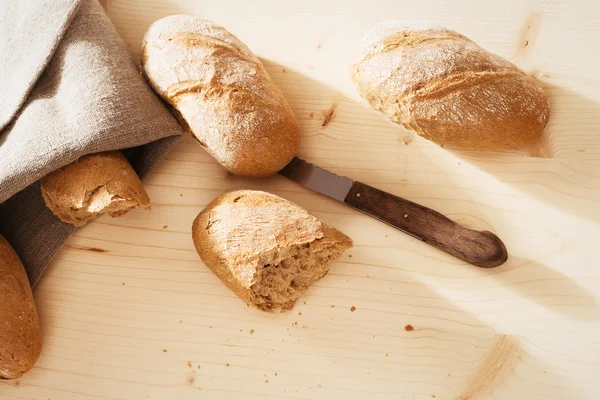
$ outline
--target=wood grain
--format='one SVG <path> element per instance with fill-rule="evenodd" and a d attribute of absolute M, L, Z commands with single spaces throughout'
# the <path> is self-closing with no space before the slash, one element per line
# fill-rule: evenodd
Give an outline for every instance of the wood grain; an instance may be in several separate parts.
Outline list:
<path fill-rule="evenodd" d="M 597 257 L 600 222 L 600 83 L 598 76 L 600 37 L 600 2 L 588 0 L 425 1 L 273 1 L 113 0 L 105 2 L 109 16 L 137 58 L 142 34 L 153 21 L 169 14 L 192 13 L 226 26 L 262 58 L 273 79 L 279 84 L 299 119 L 302 135 L 300 156 L 334 172 L 430 207 L 467 226 L 498 233 L 512 254 L 506 265 L 488 270 L 472 267 L 376 220 L 279 177 L 251 180 L 230 176 L 190 138 L 176 148 L 145 183 L 153 204 L 151 211 L 136 211 L 118 219 L 103 217 L 75 235 L 61 251 L 35 291 L 44 337 L 44 350 L 35 368 L 20 380 L 0 382 L 0 399 L 27 399 L 416 399 L 457 400 L 467 395 L 476 400 L 600 399 L 600 309 L 600 262 Z M 394 18 L 435 20 L 460 31 L 487 49 L 508 58 L 543 81 L 551 102 L 551 120 L 543 139 L 527 148 L 497 153 L 463 152 L 440 148 L 390 123 L 359 98 L 346 72 L 361 33 L 377 22 Z M 352 237 L 356 245 L 288 314 L 270 315 L 248 309 L 213 276 L 195 254 L 190 233 L 193 219 L 203 207 L 224 191 L 244 188 L 264 189 L 295 202 Z M 514 338 L 517 347 L 508 346 L 504 338 Z"/>

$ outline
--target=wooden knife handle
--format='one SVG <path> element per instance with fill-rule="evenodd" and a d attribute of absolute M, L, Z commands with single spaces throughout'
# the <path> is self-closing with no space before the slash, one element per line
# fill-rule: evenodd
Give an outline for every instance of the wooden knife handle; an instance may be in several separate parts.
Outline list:
<path fill-rule="evenodd" d="M 382 191 L 360 182 L 355 182 L 345 199 L 345 203 L 354 208 L 413 236 L 441 250 L 478 267 L 489 268 L 498 266 L 504 263 L 508 257 L 506 247 L 498 237 L 489 231 L 479 231 L 467 228 L 451 220 L 438 212 L 410 201 Z"/>

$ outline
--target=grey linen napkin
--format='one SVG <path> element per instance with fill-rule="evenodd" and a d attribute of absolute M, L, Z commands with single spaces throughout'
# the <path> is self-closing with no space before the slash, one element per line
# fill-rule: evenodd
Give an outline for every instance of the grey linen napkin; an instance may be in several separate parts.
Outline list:
<path fill-rule="evenodd" d="M 75 228 L 58 220 L 44 205 L 38 181 L 47 174 L 78 159 L 85 154 L 122 149 L 136 171 L 143 179 L 164 154 L 176 144 L 182 132 L 176 120 L 146 84 L 125 46 L 97 0 L 0 0 L 0 204 L 0 231 L 23 260 L 32 286 L 37 282 L 49 261 Z"/>

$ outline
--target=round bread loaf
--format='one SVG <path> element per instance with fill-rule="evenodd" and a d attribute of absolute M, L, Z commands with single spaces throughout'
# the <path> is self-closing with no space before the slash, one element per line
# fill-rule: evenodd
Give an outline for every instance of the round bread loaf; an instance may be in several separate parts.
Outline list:
<path fill-rule="evenodd" d="M 39 357 L 42 345 L 39 322 L 37 312 L 28 278 L 21 261 L 8 242 L 0 234 L 0 378 L 9 379 L 17 378 L 31 369 Z"/>
<path fill-rule="evenodd" d="M 331 266 L 347 248 L 352 247 L 352 240 L 341 232 L 326 224 L 297 205 L 274 195 L 259 191 L 243 190 L 224 194 L 209 204 L 196 218 L 192 227 L 193 240 L 198 253 L 203 261 L 223 282 L 231 290 L 248 304 L 264 311 L 282 310 L 289 309 L 311 284 L 325 275 Z"/>
<path fill-rule="evenodd" d="M 294 115 L 282 93 L 269 76 L 259 59 L 238 39 L 225 29 L 208 21 L 185 15 L 175 15 L 158 20 L 148 30 L 142 43 L 142 66 L 149 81 L 157 93 L 174 108 L 179 119 L 217 161 L 233 174 L 248 176 L 268 176 L 281 170 L 294 156 L 299 146 L 299 127 Z"/>
<path fill-rule="evenodd" d="M 508 61 L 483 49 L 466 37 L 456 32 L 437 26 L 399 22 L 388 22 L 379 25 L 368 31 L 361 41 L 359 60 L 352 66 L 351 75 L 361 95 L 376 109 L 384 113 L 392 120 L 428 139 L 438 143 L 466 149 L 488 150 L 518 147 L 538 137 L 547 123 L 549 116 L 549 102 L 538 82 Z"/>

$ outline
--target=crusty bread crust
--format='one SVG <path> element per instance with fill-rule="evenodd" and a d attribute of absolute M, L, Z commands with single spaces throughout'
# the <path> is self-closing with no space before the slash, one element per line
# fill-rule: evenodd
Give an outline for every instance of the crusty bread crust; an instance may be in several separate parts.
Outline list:
<path fill-rule="evenodd" d="M 138 176 L 120 151 L 114 151 L 88 155 L 44 177 L 41 182 L 41 190 L 46 206 L 59 218 L 64 222 L 77 226 L 83 226 L 101 214 L 106 213 L 113 217 L 121 216 L 128 211 L 135 208 L 150 208 L 150 200 Z"/>
<path fill-rule="evenodd" d="M 298 297 L 310 284 L 326 274 L 330 266 L 344 251 L 352 246 L 352 240 L 341 232 L 327 225 L 300 207 L 275 195 L 259 191 L 243 190 L 224 194 L 209 204 L 196 218 L 192 227 L 193 240 L 198 253 L 205 264 L 239 297 L 249 304 L 265 311 L 290 308 Z M 306 263 L 302 266 L 311 273 L 303 275 L 301 271 L 295 276 L 288 276 L 288 280 L 277 283 L 286 287 L 257 288 L 265 280 L 267 268 L 292 268 L 301 255 L 314 258 L 318 263 Z M 275 291 L 279 290 L 279 295 L 289 289 L 290 297 L 277 301 Z M 269 293 L 267 289 L 272 289 L 273 298 L 266 299 L 262 294 Z M 303 249 L 311 250 L 303 253 Z"/>
<path fill-rule="evenodd" d="M 0 234 L 0 378 L 9 379 L 17 378 L 32 368 L 39 356 L 42 347 L 39 321 L 30 285 L 24 268 L 20 260 L 8 242 Z"/>
<path fill-rule="evenodd" d="M 142 65 L 148 80 L 157 93 L 174 108 L 179 119 L 217 161 L 233 174 L 249 176 L 268 176 L 281 170 L 294 156 L 299 146 L 299 128 L 295 117 L 285 98 L 268 74 L 261 62 L 240 40 L 223 28 L 208 21 L 185 15 L 175 15 L 158 20 L 148 29 L 142 44 Z"/>
<path fill-rule="evenodd" d="M 366 33 L 361 42 L 359 59 L 352 67 L 351 74 L 360 94 L 376 109 L 386 114 L 392 121 L 400 124 L 426 138 L 441 144 L 467 149 L 492 150 L 518 147 L 538 137 L 542 132 L 549 118 L 549 102 L 538 82 L 508 61 L 483 49 L 463 35 L 444 28 L 427 25 L 388 22 L 378 25 Z"/>

